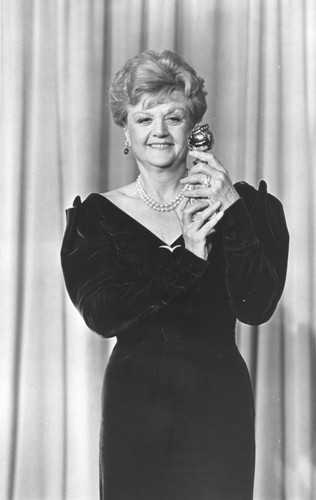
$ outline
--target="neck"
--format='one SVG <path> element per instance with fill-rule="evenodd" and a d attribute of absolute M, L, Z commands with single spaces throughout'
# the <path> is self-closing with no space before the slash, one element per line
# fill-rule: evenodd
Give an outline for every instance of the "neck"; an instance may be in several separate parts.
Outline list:
<path fill-rule="evenodd" d="M 155 169 L 154 171 L 150 171 L 139 166 L 139 170 L 141 174 L 142 184 L 149 196 L 161 203 L 168 202 L 172 198 L 179 193 L 183 186 L 179 185 L 179 181 L 186 176 L 186 166 L 183 164 L 174 171 L 161 169 Z"/>

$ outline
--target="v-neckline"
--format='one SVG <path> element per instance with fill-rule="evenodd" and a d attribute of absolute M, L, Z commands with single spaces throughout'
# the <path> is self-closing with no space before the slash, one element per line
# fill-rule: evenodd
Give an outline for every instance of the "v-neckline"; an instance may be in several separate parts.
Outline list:
<path fill-rule="evenodd" d="M 179 241 L 183 237 L 182 233 L 171 243 L 169 244 L 163 240 L 151 230 L 128 213 L 126 212 L 117 205 L 110 200 L 110 199 L 99 193 L 93 193 L 96 195 L 109 203 L 115 208 L 122 214 L 132 221 L 135 224 L 139 226 L 142 230 L 146 232 L 154 238 L 156 239 L 164 245 L 170 248 L 174 247 Z"/>

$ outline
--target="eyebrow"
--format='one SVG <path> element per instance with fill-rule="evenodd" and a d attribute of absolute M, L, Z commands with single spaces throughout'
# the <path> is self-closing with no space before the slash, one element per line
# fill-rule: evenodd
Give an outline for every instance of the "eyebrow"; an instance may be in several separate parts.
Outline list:
<path fill-rule="evenodd" d="M 151 112 L 151 108 L 147 108 L 149 109 L 140 110 L 132 112 L 132 116 L 136 116 L 139 114 L 152 114 Z M 185 115 L 186 111 L 184 108 L 180 107 L 174 107 L 170 109 L 164 114 L 166 115 L 170 114 L 176 111 L 180 111 L 184 113 Z"/>

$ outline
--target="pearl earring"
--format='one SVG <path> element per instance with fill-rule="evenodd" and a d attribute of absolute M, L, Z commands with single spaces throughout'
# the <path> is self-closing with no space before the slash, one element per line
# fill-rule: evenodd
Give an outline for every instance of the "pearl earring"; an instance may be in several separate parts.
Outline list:
<path fill-rule="evenodd" d="M 128 155 L 129 153 L 129 149 L 130 145 L 128 140 L 126 140 L 125 143 L 125 147 L 123 151 L 125 155 Z"/>

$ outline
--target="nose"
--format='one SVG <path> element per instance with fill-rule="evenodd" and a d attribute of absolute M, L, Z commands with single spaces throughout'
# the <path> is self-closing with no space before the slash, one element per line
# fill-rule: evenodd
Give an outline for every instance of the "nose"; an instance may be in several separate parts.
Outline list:
<path fill-rule="evenodd" d="M 165 137 L 169 135 L 168 129 L 165 122 L 163 118 L 156 118 L 153 123 L 152 131 L 152 135 L 156 137 Z"/>

